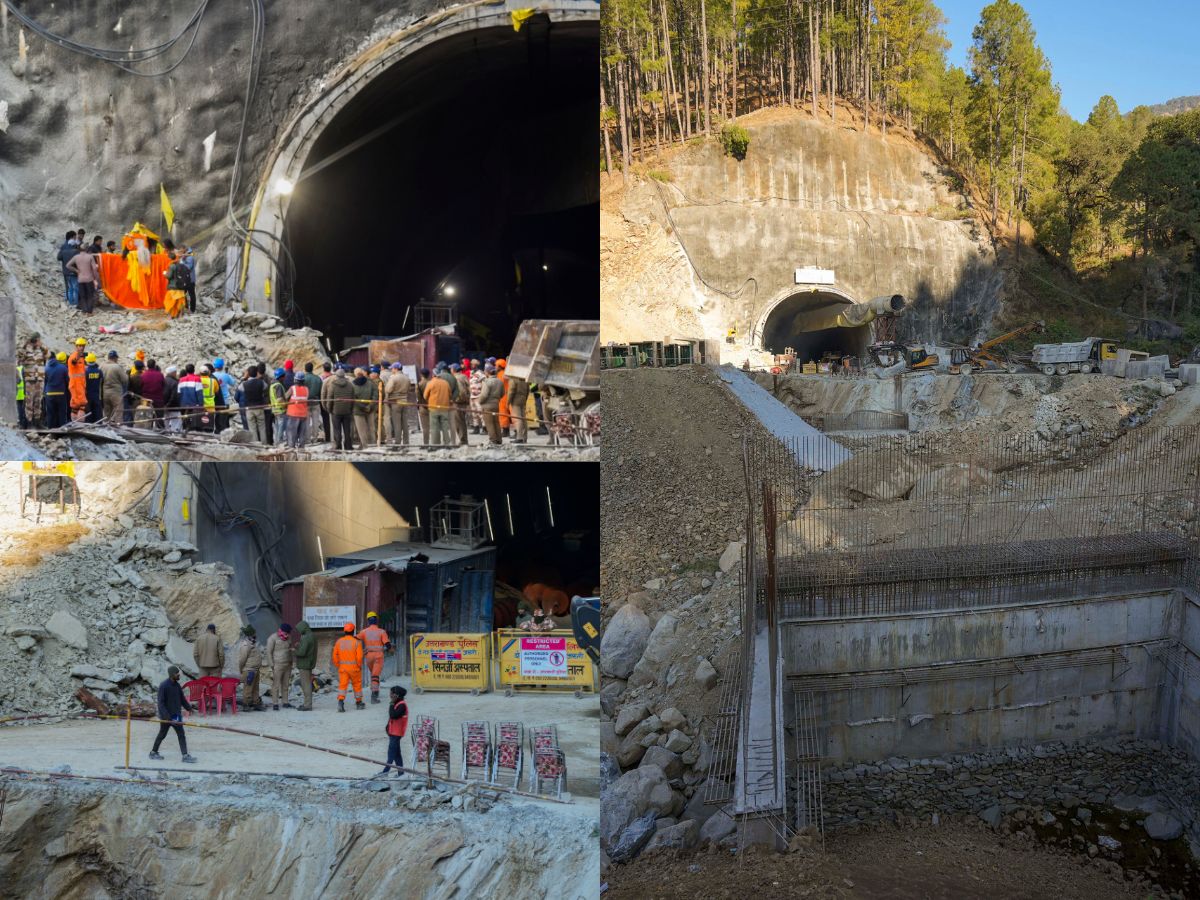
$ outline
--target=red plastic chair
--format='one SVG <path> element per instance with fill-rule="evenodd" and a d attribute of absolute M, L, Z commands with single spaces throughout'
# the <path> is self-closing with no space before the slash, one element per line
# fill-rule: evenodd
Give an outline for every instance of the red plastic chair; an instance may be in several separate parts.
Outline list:
<path fill-rule="evenodd" d="M 217 702 L 217 714 L 219 715 L 223 712 L 225 704 L 229 704 L 232 710 L 232 714 L 237 715 L 237 692 L 242 681 L 237 678 L 219 678 L 216 687 L 215 698 Z"/>
<path fill-rule="evenodd" d="M 219 686 L 222 679 L 220 676 L 204 676 L 197 680 L 205 686 L 206 694 L 206 709 L 216 708 L 218 701 Z"/>
<path fill-rule="evenodd" d="M 196 712 L 203 716 L 207 714 L 206 709 L 208 697 L 208 686 L 201 680 L 192 680 L 183 684 L 183 687 L 187 701 L 191 704 Z"/>

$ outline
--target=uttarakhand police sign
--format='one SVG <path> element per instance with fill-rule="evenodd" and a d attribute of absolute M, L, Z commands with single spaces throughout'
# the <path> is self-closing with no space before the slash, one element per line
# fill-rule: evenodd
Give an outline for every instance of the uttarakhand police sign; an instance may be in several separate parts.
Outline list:
<path fill-rule="evenodd" d="M 413 676 L 413 685 L 424 690 L 487 690 L 489 683 L 489 634 L 463 634 L 429 633 L 411 635 L 410 640 L 410 654 Z"/>
<path fill-rule="evenodd" d="M 519 630 L 501 630 L 496 633 L 499 662 L 499 681 L 501 685 L 555 687 L 577 690 L 591 690 L 594 685 L 594 675 L 591 661 L 569 630 L 535 634 Z"/>

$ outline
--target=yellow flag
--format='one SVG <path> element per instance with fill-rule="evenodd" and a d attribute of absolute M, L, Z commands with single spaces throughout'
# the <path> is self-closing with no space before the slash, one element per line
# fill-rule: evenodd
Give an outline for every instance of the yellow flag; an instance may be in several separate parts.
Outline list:
<path fill-rule="evenodd" d="M 511 10 L 511 19 L 514 31 L 519 32 L 523 24 L 535 14 L 535 10 L 531 8 Z"/>
<path fill-rule="evenodd" d="M 161 211 L 169 231 L 173 228 L 174 218 L 174 212 L 169 200 L 165 187 L 160 182 L 161 201 Z"/>

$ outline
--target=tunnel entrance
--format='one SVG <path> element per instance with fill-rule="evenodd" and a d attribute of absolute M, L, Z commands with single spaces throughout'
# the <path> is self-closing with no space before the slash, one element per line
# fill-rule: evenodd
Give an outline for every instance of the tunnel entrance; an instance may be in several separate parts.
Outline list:
<path fill-rule="evenodd" d="M 368 336 L 399 336 L 416 331 L 412 306 L 422 299 L 455 304 L 466 349 L 507 356 L 520 320 L 528 318 L 599 318 L 598 188 L 595 176 L 595 74 L 598 63 L 598 23 L 590 21 L 553 22 L 538 14 L 521 27 L 480 27 L 438 39 L 385 68 L 331 117 L 309 150 L 289 201 L 284 226 L 295 269 L 278 302 L 293 324 L 307 323 L 326 333 L 335 352 Z"/>
<path fill-rule="evenodd" d="M 768 314 L 762 328 L 761 346 L 772 353 L 782 354 L 788 346 L 795 349 L 798 363 L 820 361 L 825 354 L 848 355 L 858 358 L 865 357 L 872 338 L 871 324 L 854 327 L 839 327 L 832 324 L 838 313 L 854 305 L 846 296 L 830 292 L 806 291 L 788 296 L 776 305 Z"/>

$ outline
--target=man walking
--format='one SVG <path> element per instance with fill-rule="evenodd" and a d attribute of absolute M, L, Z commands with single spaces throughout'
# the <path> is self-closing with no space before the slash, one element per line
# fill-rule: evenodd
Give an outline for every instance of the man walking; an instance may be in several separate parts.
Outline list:
<path fill-rule="evenodd" d="M 206 631 L 197 639 L 194 649 L 194 656 L 202 677 L 220 677 L 223 673 L 225 658 L 224 646 L 216 633 L 215 623 L 206 626 Z"/>
<path fill-rule="evenodd" d="M 363 645 L 366 664 L 371 676 L 371 703 L 379 703 L 380 679 L 384 662 L 385 653 L 391 650 L 391 643 L 388 634 L 379 626 L 377 613 L 373 611 L 367 614 L 368 625 L 358 636 Z"/>
<path fill-rule="evenodd" d="M 182 723 L 183 710 L 192 711 L 192 707 L 187 700 L 179 683 L 180 669 L 173 665 L 168 668 L 168 677 L 160 683 L 157 694 L 157 713 L 161 724 L 149 756 L 153 760 L 163 760 L 159 750 L 162 742 L 170 729 L 175 730 L 182 756 L 182 762 L 193 763 L 198 760 L 187 752 L 186 739 Z"/>
<path fill-rule="evenodd" d="M 345 712 L 345 700 L 347 684 L 352 684 L 354 690 L 356 709 L 360 710 L 366 708 L 363 702 L 362 681 L 363 646 L 355 635 L 355 625 L 349 622 L 344 625 L 344 635 L 334 643 L 331 658 L 332 666 L 337 670 L 339 679 L 338 712 Z"/>
<path fill-rule="evenodd" d="M 305 620 L 301 620 L 295 628 L 300 637 L 295 650 L 295 662 L 299 675 L 303 699 L 303 703 L 298 709 L 302 711 L 311 711 L 312 707 L 313 670 L 317 659 L 317 641 L 308 624 Z"/>
<path fill-rule="evenodd" d="M 272 634 L 266 643 L 266 655 L 271 662 L 273 674 L 272 690 L 273 710 L 278 711 L 282 705 L 289 708 L 288 696 L 295 655 L 291 640 L 292 626 L 284 621 L 280 626 L 277 632 Z"/>

